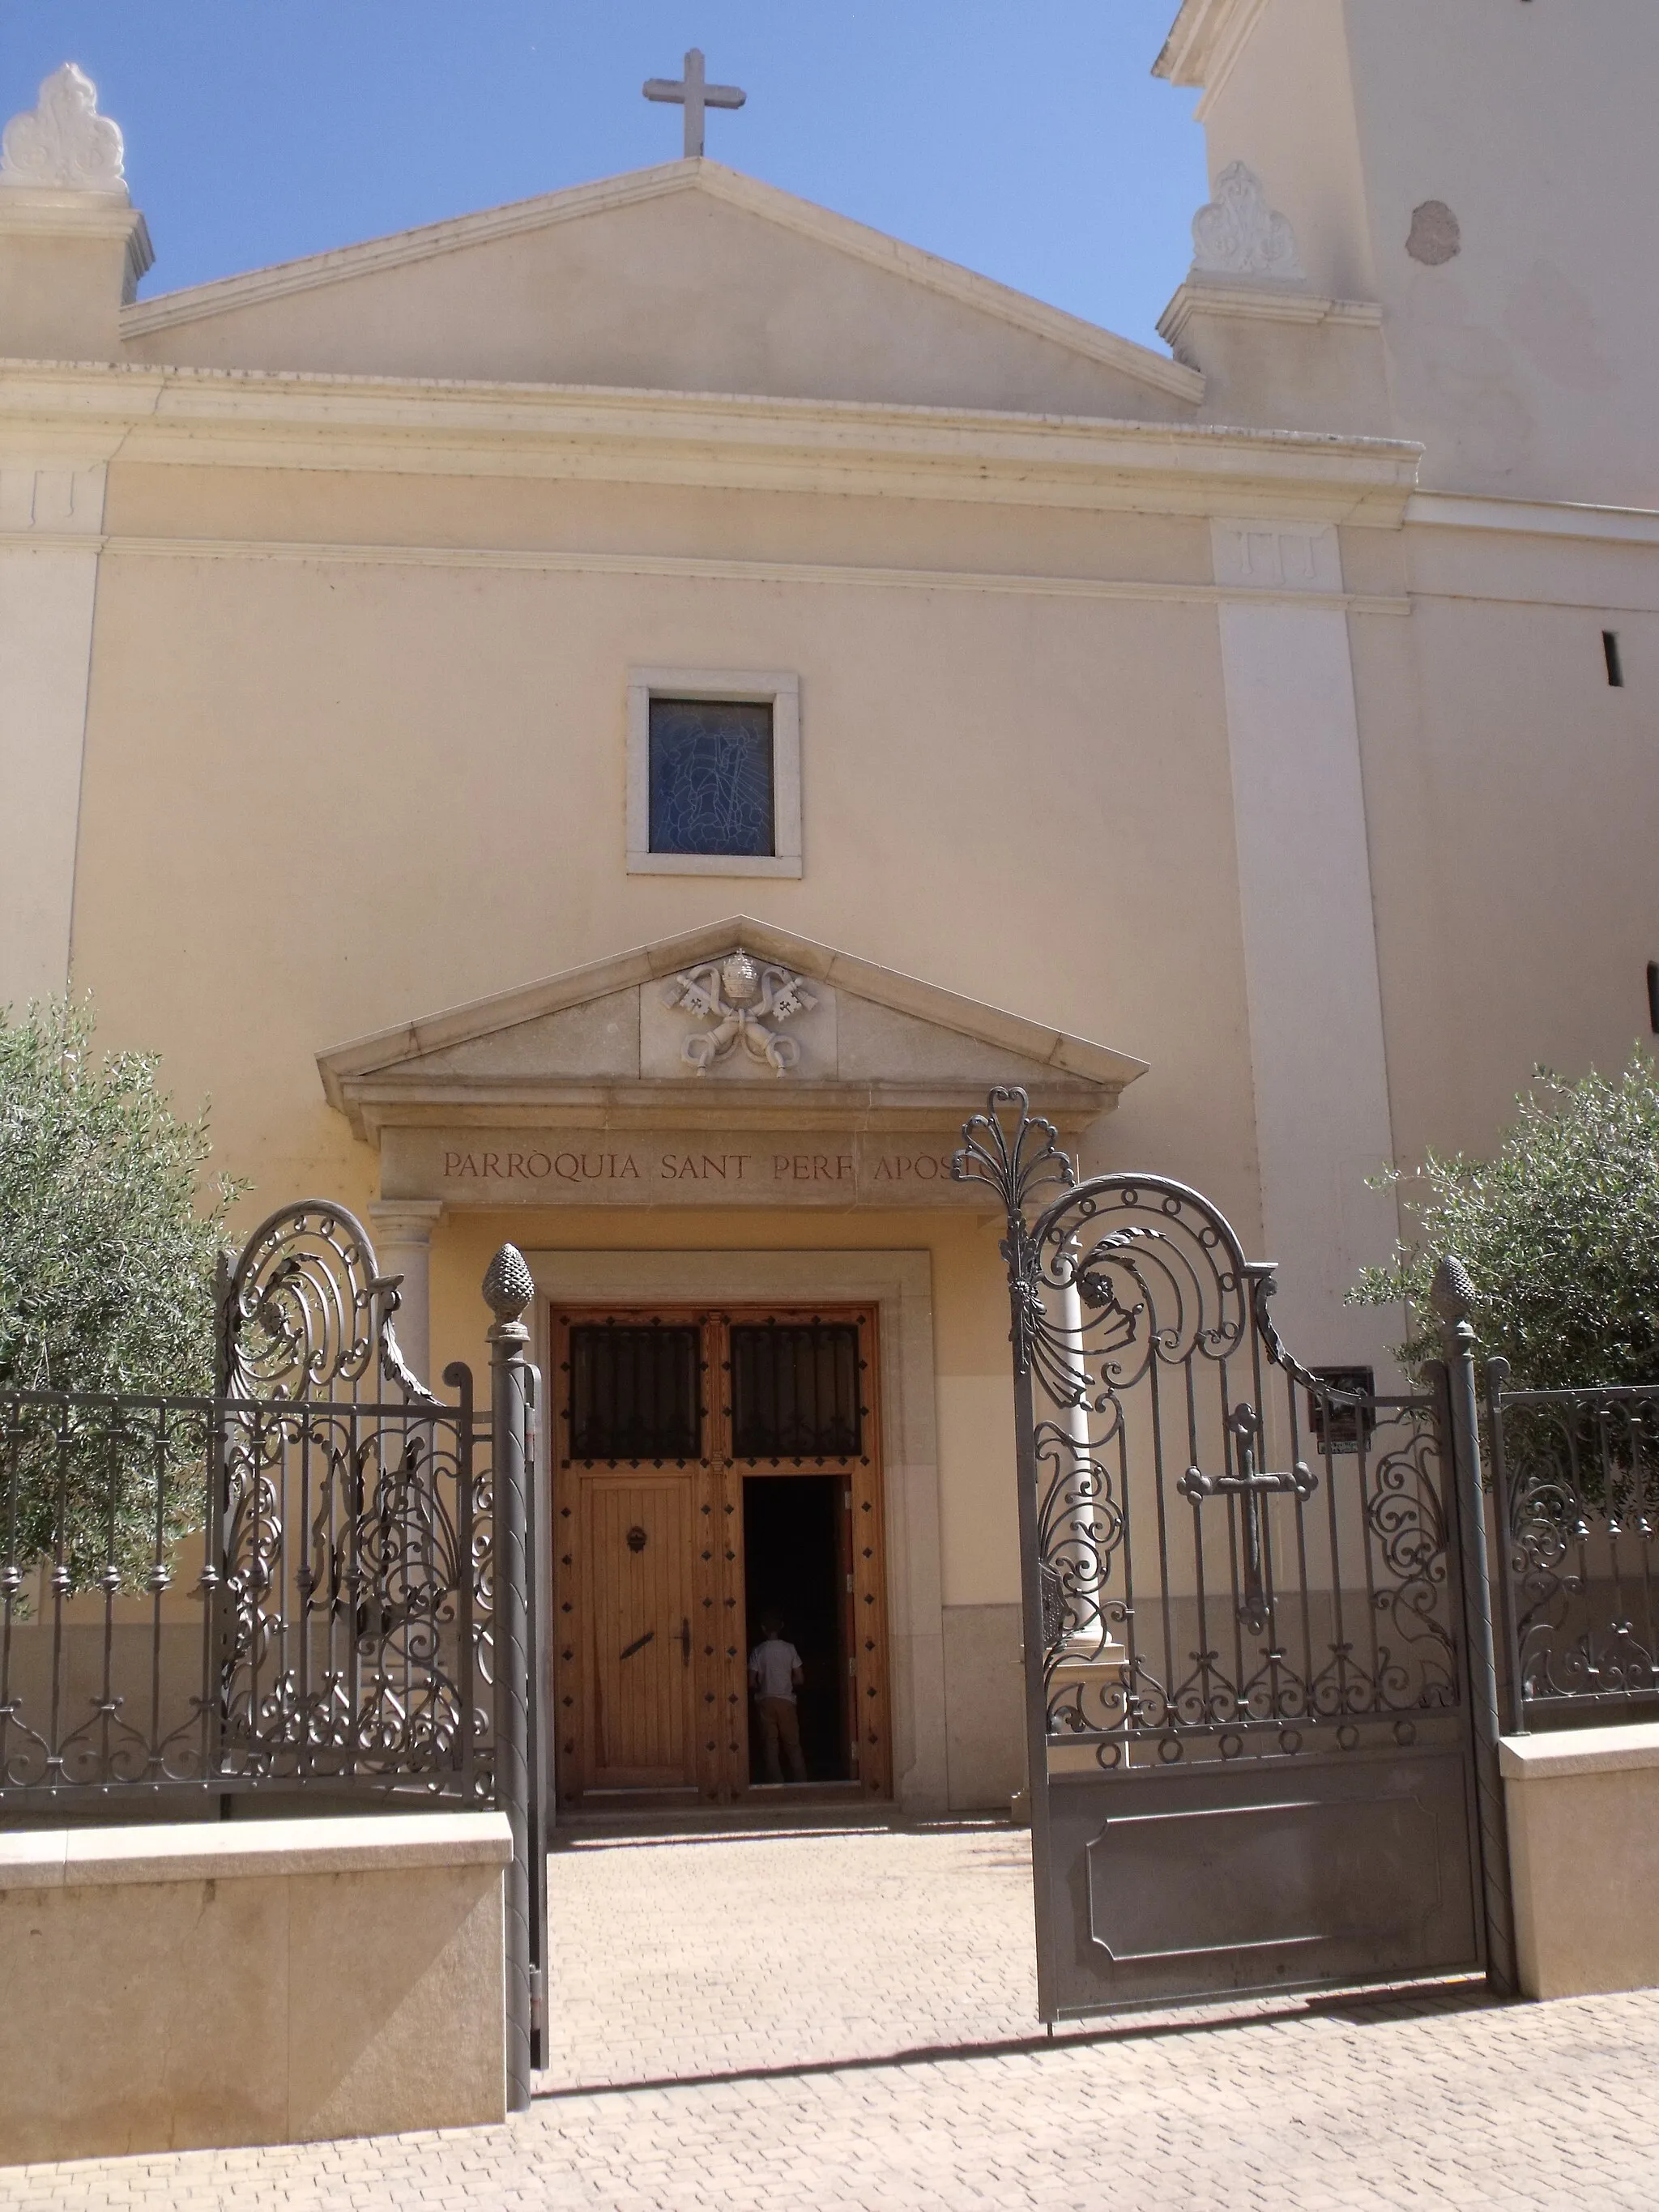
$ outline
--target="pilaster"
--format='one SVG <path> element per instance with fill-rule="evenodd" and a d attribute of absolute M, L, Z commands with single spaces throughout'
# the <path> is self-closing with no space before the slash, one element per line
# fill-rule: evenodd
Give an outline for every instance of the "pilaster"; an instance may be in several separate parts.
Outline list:
<path fill-rule="evenodd" d="M 5 858 L 0 871 L 0 1007 L 65 990 L 70 977 L 74 888 L 96 586 L 103 521 L 106 470 L 102 458 L 0 451 L 0 822 L 4 823 Z"/>
<path fill-rule="evenodd" d="M 432 1235 L 445 1211 L 441 1200 L 383 1200 L 371 1203 L 368 1210 L 374 1238 L 376 1257 L 383 1274 L 401 1276 L 400 1301 L 394 1327 L 405 1361 L 421 1382 L 432 1388 L 430 1337 L 430 1267 Z"/>
<path fill-rule="evenodd" d="M 1229 593 L 1220 611 L 1265 1252 L 1280 1268 L 1273 1317 L 1296 1357 L 1311 1364 L 1364 1362 L 1385 1370 L 1392 1317 L 1342 1303 L 1362 1266 L 1388 1258 L 1398 1222 L 1392 1198 L 1366 1185 L 1394 1152 L 1354 682 L 1346 611 L 1328 597 L 1342 590 L 1340 550 L 1335 528 L 1237 520 L 1212 525 L 1215 581 Z"/>
<path fill-rule="evenodd" d="M 67 989 L 70 982 L 75 879 L 97 577 L 103 527 L 107 457 L 120 433 L 108 428 L 101 451 L 89 444 L 86 428 L 43 421 L 38 413 L 7 422 L 0 445 L 0 817 L 6 847 L 0 874 L 0 1008 Z M 95 87 L 70 63 L 44 82 L 35 109 L 11 118 L 0 137 L 0 355 L 12 362 L 59 359 L 113 362 L 119 356 L 118 313 L 153 258 L 143 216 L 131 206 L 119 128 L 97 111 Z"/>

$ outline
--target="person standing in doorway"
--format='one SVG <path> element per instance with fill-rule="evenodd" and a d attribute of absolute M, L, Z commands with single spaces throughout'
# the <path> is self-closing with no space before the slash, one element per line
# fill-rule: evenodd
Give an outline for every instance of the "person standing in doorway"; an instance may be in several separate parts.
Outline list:
<path fill-rule="evenodd" d="M 766 1781 L 776 1784 L 783 1780 L 782 1765 L 787 1761 L 790 1780 L 799 1783 L 807 1779 L 799 1735 L 798 1693 L 803 1680 L 802 1662 L 796 1647 L 783 1638 L 781 1621 L 775 1613 L 767 1613 L 761 1620 L 762 1640 L 752 1649 L 749 1660 L 750 1681 L 761 1729 L 763 1770 Z"/>

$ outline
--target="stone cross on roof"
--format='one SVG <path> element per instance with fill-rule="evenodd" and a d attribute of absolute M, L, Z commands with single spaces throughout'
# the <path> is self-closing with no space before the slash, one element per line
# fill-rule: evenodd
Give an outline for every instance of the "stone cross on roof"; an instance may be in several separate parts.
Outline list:
<path fill-rule="evenodd" d="M 643 84 L 643 94 L 648 100 L 680 105 L 684 107 L 684 157 L 700 158 L 704 153 L 705 110 L 709 107 L 737 109 L 744 106 L 747 94 L 736 87 L 707 83 L 703 52 L 694 48 L 685 54 L 683 80 L 650 79 Z"/>

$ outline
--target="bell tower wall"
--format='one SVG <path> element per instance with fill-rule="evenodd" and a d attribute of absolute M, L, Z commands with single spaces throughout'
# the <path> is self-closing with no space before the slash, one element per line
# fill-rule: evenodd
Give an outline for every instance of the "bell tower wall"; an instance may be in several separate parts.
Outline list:
<path fill-rule="evenodd" d="M 1644 387 L 1659 338 L 1659 295 L 1642 278 L 1659 177 L 1651 106 L 1659 74 L 1659 10 L 1613 0 L 1186 0 L 1157 68 L 1174 82 L 1200 86 L 1212 181 L 1239 160 L 1260 175 L 1271 204 L 1292 223 L 1310 288 L 1319 295 L 1382 305 L 1395 433 L 1425 443 L 1425 486 L 1484 495 L 1631 507 L 1659 507 L 1659 426 Z"/>

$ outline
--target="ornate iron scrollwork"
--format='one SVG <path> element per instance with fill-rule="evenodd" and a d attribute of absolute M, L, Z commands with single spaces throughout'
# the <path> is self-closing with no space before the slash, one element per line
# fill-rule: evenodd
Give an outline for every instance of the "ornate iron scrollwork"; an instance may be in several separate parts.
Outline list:
<path fill-rule="evenodd" d="M 309 1200 L 280 1209 L 254 1231 L 223 1288 L 221 1327 L 224 1385 L 219 1702 L 223 1754 L 243 1777 L 319 1771 L 440 1776 L 468 1760 L 482 1707 L 470 1690 L 489 1601 L 479 1524 L 488 1509 L 475 1473 L 470 1371 L 453 1367 L 445 1378 L 461 1386 L 461 1405 L 447 1407 L 407 1367 L 394 1333 L 398 1279 L 380 1274 L 368 1233 L 345 1208 Z"/>
<path fill-rule="evenodd" d="M 1033 1345 L 1040 1335 L 1042 1302 L 1036 1275 L 1036 1256 L 1026 1232 L 1025 1208 L 1034 1195 L 1054 1184 L 1070 1185 L 1076 1180 L 1072 1162 L 1060 1146 L 1054 1125 L 1030 1113 L 1029 1094 L 1021 1087 L 998 1087 L 990 1092 L 987 1114 L 973 1116 L 963 1127 L 963 1147 L 952 1157 L 953 1180 L 986 1183 L 996 1194 L 1007 1222 L 1008 1234 L 1000 1249 L 1007 1267 L 1012 1312 L 1011 1335 L 1016 1373 L 1028 1372 Z"/>
<path fill-rule="evenodd" d="M 221 1386 L 224 1395 L 276 1401 L 320 1397 L 381 1377 L 413 1400 L 438 1402 L 408 1368 L 392 1327 L 401 1278 L 380 1275 L 368 1233 L 348 1209 L 319 1200 L 305 1200 L 280 1208 L 254 1230 L 231 1271 L 220 1303 Z"/>
<path fill-rule="evenodd" d="M 1003 1205 L 1016 1376 L 1029 1379 L 1032 1416 L 1021 1462 L 1033 1486 L 1048 1742 L 1091 1752 L 1098 1763 L 1287 1755 L 1314 1747 L 1349 1749 L 1378 1736 L 1400 1743 L 1459 1698 L 1449 1575 L 1449 1534 L 1435 1407 L 1428 1398 L 1386 1399 L 1334 1386 L 1296 1362 L 1269 1318 L 1274 1271 L 1247 1259 L 1231 1224 L 1199 1193 L 1167 1177 L 1117 1174 L 1079 1182 L 1051 1123 L 1030 1114 L 1024 1092 L 1000 1090 L 965 1127 L 956 1176 L 989 1185 Z"/>
<path fill-rule="evenodd" d="M 1493 1358 L 1487 1373 L 1495 1472 L 1506 1508 L 1505 1559 L 1516 1685 L 1522 1708 L 1563 1713 L 1659 1709 L 1659 1386 L 1510 1392 L 1508 1363 Z"/>
<path fill-rule="evenodd" d="M 346 1209 L 313 1200 L 274 1212 L 221 1269 L 216 1395 L 185 1400 L 0 1393 L 0 1801 L 41 1804 L 82 1792 L 278 1790 L 319 1778 L 351 1793 L 410 1788 L 477 1802 L 492 1790 L 493 1568 L 490 1447 L 464 1364 L 445 1371 L 454 1401 L 441 1401 L 409 1369 L 396 1340 L 397 1279 L 380 1274 L 368 1234 Z M 37 1495 L 23 1478 L 41 1453 L 60 1477 Z M 118 1614 L 143 1592 L 147 1618 Z M 101 1621 L 84 1603 L 102 1595 Z"/>

